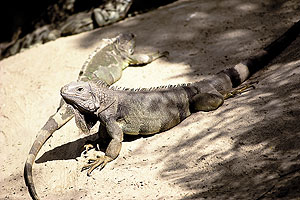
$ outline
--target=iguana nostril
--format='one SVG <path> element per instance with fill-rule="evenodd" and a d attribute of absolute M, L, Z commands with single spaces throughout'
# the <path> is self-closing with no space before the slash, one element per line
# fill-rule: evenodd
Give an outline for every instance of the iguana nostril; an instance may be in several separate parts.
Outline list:
<path fill-rule="evenodd" d="M 94 109 L 94 106 L 91 102 L 89 105 L 89 109 L 92 110 Z"/>
<path fill-rule="evenodd" d="M 64 93 L 66 89 L 65 86 L 61 88 L 60 93 L 63 94 Z"/>

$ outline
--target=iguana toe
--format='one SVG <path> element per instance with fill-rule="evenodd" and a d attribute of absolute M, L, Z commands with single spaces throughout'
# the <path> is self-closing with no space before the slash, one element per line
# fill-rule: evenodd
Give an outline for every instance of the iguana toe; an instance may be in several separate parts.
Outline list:
<path fill-rule="evenodd" d="M 82 153 L 84 154 L 88 152 L 89 150 L 94 148 L 95 147 L 91 144 L 85 144 L 83 147 Z"/>
<path fill-rule="evenodd" d="M 249 83 L 251 84 L 248 84 L 242 87 L 236 89 L 232 91 L 227 93 L 224 95 L 224 99 L 227 99 L 235 96 L 239 94 L 243 94 L 241 93 L 245 92 L 250 88 L 256 89 L 255 88 L 255 87 L 254 83 Z"/>

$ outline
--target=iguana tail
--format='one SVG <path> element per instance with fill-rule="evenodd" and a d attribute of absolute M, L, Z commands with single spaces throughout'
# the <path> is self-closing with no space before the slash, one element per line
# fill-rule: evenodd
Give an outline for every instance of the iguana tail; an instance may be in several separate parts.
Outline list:
<path fill-rule="evenodd" d="M 227 69 L 223 71 L 226 74 L 230 77 L 232 85 L 232 87 L 236 87 L 246 80 L 253 74 L 264 67 L 273 59 L 277 56 L 288 46 L 296 39 L 300 32 L 300 20 L 296 23 L 290 28 L 281 36 L 276 40 L 266 47 L 260 52 L 256 55 L 236 65 L 232 68 Z"/>
<path fill-rule="evenodd" d="M 52 116 L 51 116 L 43 127 L 39 132 L 31 148 L 25 164 L 24 173 L 25 181 L 32 199 L 37 200 L 39 199 L 34 186 L 32 174 L 32 166 L 39 151 L 43 145 L 52 134 L 71 119 L 73 116 L 73 114 L 69 107 L 68 107 L 66 103 L 63 103 L 57 112 Z"/>

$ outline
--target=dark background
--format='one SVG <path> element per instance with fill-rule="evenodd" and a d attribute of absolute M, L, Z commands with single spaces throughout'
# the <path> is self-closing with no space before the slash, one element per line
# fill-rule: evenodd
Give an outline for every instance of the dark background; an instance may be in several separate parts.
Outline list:
<path fill-rule="evenodd" d="M 0 43 L 10 41 L 14 33 L 19 28 L 21 29 L 21 33 L 19 37 L 20 38 L 33 31 L 37 27 L 47 24 L 63 21 L 69 15 L 83 11 L 88 11 L 93 8 L 98 7 L 106 1 L 100 0 L 76 0 L 74 4 L 74 8 L 71 10 L 67 10 L 63 8 L 67 0 L 28 0 L 24 1 L 16 0 L 11 0 L 9 1 L 1 1 L 0 6 L 1 31 L 0 34 Z M 128 13 L 145 12 L 151 10 L 163 5 L 176 1 L 177 0 L 134 0 L 134 1 Z M 59 15 L 60 14 L 55 13 L 54 4 L 64 13 Z"/>

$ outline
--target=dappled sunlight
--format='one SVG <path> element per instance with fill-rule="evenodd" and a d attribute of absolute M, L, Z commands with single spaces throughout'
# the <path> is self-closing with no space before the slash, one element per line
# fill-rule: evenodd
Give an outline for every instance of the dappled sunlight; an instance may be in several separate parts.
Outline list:
<path fill-rule="evenodd" d="M 236 39 L 244 37 L 249 37 L 249 32 L 250 31 L 241 29 L 239 30 L 228 31 L 226 32 L 221 34 L 220 38 L 218 39 L 223 40 L 232 39 Z"/>
<path fill-rule="evenodd" d="M 260 7 L 256 4 L 252 3 L 248 2 L 250 3 L 243 3 L 236 6 L 236 9 L 244 12 L 249 12 L 254 11 Z"/>
<path fill-rule="evenodd" d="M 209 15 L 207 13 L 203 12 L 195 12 L 193 13 L 188 15 L 188 18 L 187 16 L 186 21 L 189 21 L 193 19 L 194 21 L 194 19 L 197 20 L 205 19 L 209 17 Z"/>
<path fill-rule="evenodd" d="M 194 193 L 185 199 L 206 197 L 226 199 L 230 198 L 257 199 L 271 189 L 276 192 L 267 195 L 281 195 L 281 189 L 289 186 L 291 181 L 298 182 L 297 171 L 300 167 L 298 156 L 299 148 L 299 140 L 300 134 L 299 117 L 300 111 L 298 105 L 300 96 L 299 85 L 299 57 L 297 59 L 278 64 L 270 65 L 269 70 L 265 70 L 256 75 L 257 82 L 256 88 L 230 99 L 226 100 L 223 106 L 216 111 L 205 113 L 197 113 L 186 119 L 179 125 L 163 134 L 159 134 L 149 139 L 153 149 L 157 140 L 162 140 L 166 141 L 165 153 L 157 159 L 157 164 L 164 167 L 160 173 L 160 177 Z M 182 134 L 178 137 L 174 137 L 180 128 Z M 288 51 L 297 51 L 293 45 Z"/>
<path fill-rule="evenodd" d="M 271 80 L 269 81 L 273 84 L 277 84 L 275 85 L 281 86 L 285 85 L 289 79 L 291 77 L 300 72 L 300 68 L 295 68 L 294 66 L 300 65 L 300 61 L 296 61 L 285 64 L 278 64 L 271 66 L 276 69 L 281 69 L 277 71 L 276 71 L 269 76 Z M 282 79 L 282 74 L 285 74 L 286 78 L 287 79 Z"/>
<path fill-rule="evenodd" d="M 277 60 L 280 64 L 271 65 L 268 70 L 261 71 L 256 77 L 259 82 L 254 89 L 230 99 L 226 100 L 224 105 L 216 111 L 205 113 L 196 113 L 174 128 L 166 132 L 164 136 L 157 135 L 150 140 L 155 143 L 157 139 L 164 140 L 167 134 L 176 134 L 178 129 L 183 129 L 183 134 L 177 139 L 168 139 L 168 153 L 161 156 L 159 161 L 166 163 L 161 175 L 164 179 L 169 180 L 195 193 L 185 199 L 205 197 L 215 198 L 217 193 L 220 199 L 234 198 L 253 199 L 259 198 L 271 189 L 276 192 L 267 195 L 282 195 L 280 188 L 289 187 L 289 181 L 299 182 L 297 178 L 297 171 L 300 167 L 298 156 L 299 148 L 299 140 L 300 134 L 299 117 L 300 111 L 298 105 L 300 96 L 299 79 L 300 74 L 299 65 L 299 54 L 295 45 L 282 54 L 281 58 L 286 63 Z M 295 60 L 286 60 L 285 54 L 290 54 L 294 52 Z M 251 188 L 256 188 L 254 192 Z M 236 193 L 232 194 L 233 189 Z"/>
<path fill-rule="evenodd" d="M 270 147 L 268 142 L 264 141 L 260 141 L 262 142 L 259 142 L 255 144 L 246 144 L 242 143 L 244 144 L 242 145 L 238 148 L 241 153 L 245 153 L 253 151 L 260 152 L 267 155 L 267 154 L 271 153 L 274 149 L 271 148 L 273 147 Z"/>
<path fill-rule="evenodd" d="M 298 65 L 299 67 L 300 63 L 300 59 L 297 60 L 293 61 L 292 61 L 285 64 L 287 68 L 288 67 L 292 67 L 296 65 Z M 298 70 L 300 69 L 298 68 L 297 68 Z M 296 69 L 295 68 L 295 70 L 296 70 Z"/>

